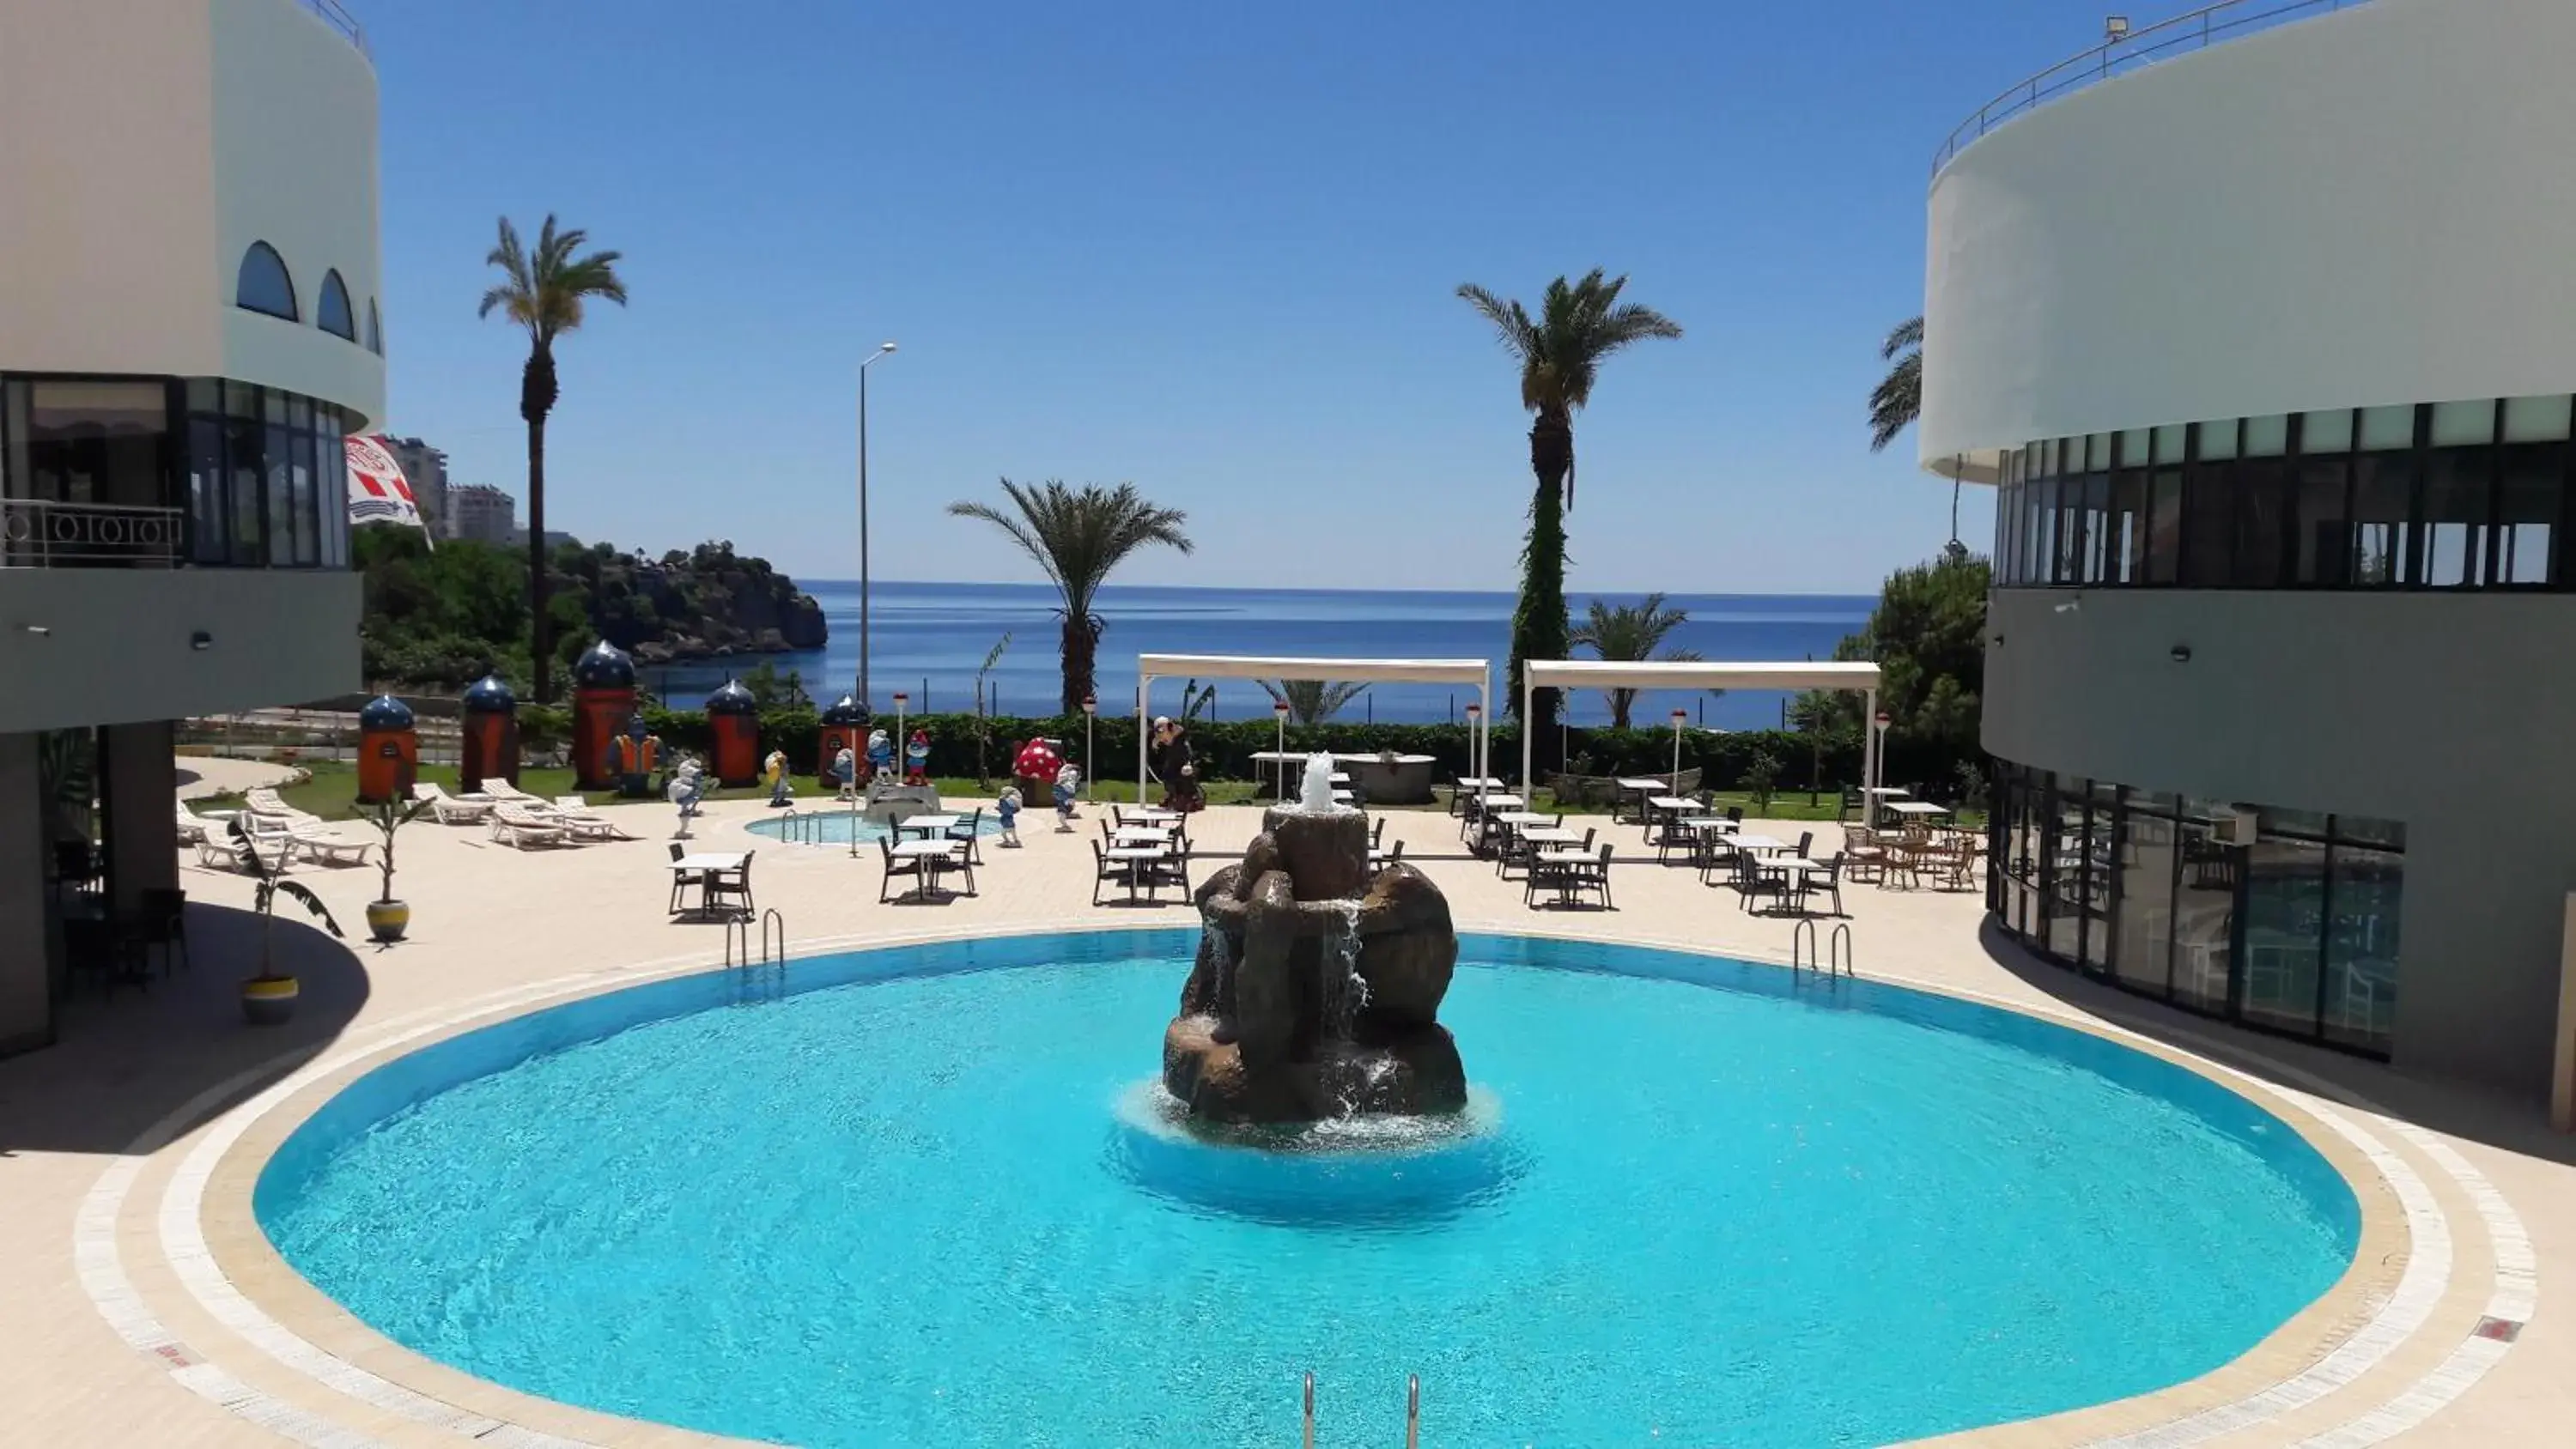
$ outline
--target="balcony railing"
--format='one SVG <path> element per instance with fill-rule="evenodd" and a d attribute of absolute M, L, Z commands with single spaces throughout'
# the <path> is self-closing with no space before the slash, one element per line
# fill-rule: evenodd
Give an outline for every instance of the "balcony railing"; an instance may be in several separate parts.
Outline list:
<path fill-rule="evenodd" d="M 323 19 L 346 37 L 362 54 L 372 58 L 363 27 L 337 0 L 302 0 L 305 7 Z"/>
<path fill-rule="evenodd" d="M 74 503 L 0 498 L 0 566 L 25 568 L 174 567 L 180 560 L 184 539 L 184 515 L 178 508 Z"/>
<path fill-rule="evenodd" d="M 2179 54 L 2200 49 L 2257 30 L 2365 4 L 2370 0 L 2227 0 L 2134 32 L 2087 50 L 2010 88 L 1956 128 L 1937 151 L 1933 169 L 1936 176 L 1961 150 L 1997 126 L 2056 97 Z"/>

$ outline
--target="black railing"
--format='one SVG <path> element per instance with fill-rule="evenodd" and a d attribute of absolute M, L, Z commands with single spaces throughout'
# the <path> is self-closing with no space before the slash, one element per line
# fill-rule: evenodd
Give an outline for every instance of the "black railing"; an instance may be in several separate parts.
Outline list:
<path fill-rule="evenodd" d="M 305 7 L 324 20 L 345 36 L 363 54 L 372 58 L 363 27 L 337 0 L 303 0 Z"/>
<path fill-rule="evenodd" d="M 75 567 L 173 567 L 180 560 L 185 534 L 184 516 L 178 508 L 54 502 L 36 499 L 0 499 L 0 566 L 50 568 Z"/>

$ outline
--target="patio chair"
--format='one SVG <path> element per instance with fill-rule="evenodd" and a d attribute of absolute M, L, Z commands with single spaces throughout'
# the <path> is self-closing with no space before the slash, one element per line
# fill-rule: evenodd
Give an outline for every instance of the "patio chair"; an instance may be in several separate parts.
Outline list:
<path fill-rule="evenodd" d="M 707 911 L 711 914 L 729 902 L 738 916 L 748 919 L 755 908 L 750 881 L 753 852 L 746 852 L 738 866 L 707 871 L 702 897 Z"/>
<path fill-rule="evenodd" d="M 1842 875 L 1847 863 L 1847 853 L 1838 852 L 1824 863 L 1822 870 L 1802 872 L 1790 883 L 1797 895 L 1796 908 L 1802 913 L 1806 912 L 1807 897 L 1818 891 L 1829 893 L 1832 899 L 1835 917 L 1846 915 L 1839 891 Z"/>
<path fill-rule="evenodd" d="M 1857 883 L 1884 883 L 1888 852 L 1864 827 L 1846 824 L 1843 828 L 1844 847 L 1840 854 L 1850 878 Z"/>
<path fill-rule="evenodd" d="M 1192 889 L 1189 873 L 1189 853 L 1184 849 L 1175 848 L 1169 850 L 1160 858 L 1142 863 L 1148 897 L 1155 898 L 1159 886 L 1172 885 L 1178 888 L 1186 904 Z"/>
<path fill-rule="evenodd" d="M 1564 856 L 1565 852 L 1543 852 L 1532 858 L 1524 876 L 1524 906 L 1535 905 L 1538 893 L 1543 890 L 1553 890 L 1560 901 L 1573 899 L 1578 891 L 1576 874 L 1580 867 L 1574 860 L 1563 858 L 1540 858 L 1544 856 Z"/>
<path fill-rule="evenodd" d="M 1095 841 L 1090 843 L 1095 861 L 1095 874 L 1091 902 L 1094 907 L 1101 905 L 1100 887 L 1106 882 L 1132 887 L 1131 883 L 1139 880 L 1134 868 L 1140 863 L 1132 860 L 1112 860 L 1107 857 L 1102 843 Z"/>
<path fill-rule="evenodd" d="M 926 896 L 934 877 L 931 859 L 924 857 L 898 858 L 894 856 L 891 836 L 881 835 L 877 838 L 883 866 L 880 893 L 880 905 L 893 899 L 893 882 L 899 878 L 910 878 L 918 892 Z"/>
<path fill-rule="evenodd" d="M 1928 863 L 1935 872 L 1936 883 L 1954 889 L 1973 889 L 1975 871 L 1981 852 L 1976 838 L 1964 832 L 1955 832 L 1938 843 Z"/>
<path fill-rule="evenodd" d="M 980 807 L 946 829 L 943 839 L 963 846 L 962 859 L 967 868 L 981 863 L 979 842 L 981 837 L 980 824 L 985 810 Z"/>
<path fill-rule="evenodd" d="M 526 849 L 530 844 L 551 845 L 564 843 L 568 837 L 568 828 L 555 818 L 537 813 L 525 805 L 512 801 L 497 802 L 489 826 L 490 838 L 497 843 L 505 843 L 516 849 Z"/>
<path fill-rule="evenodd" d="M 182 847 L 203 843 L 207 836 L 209 822 L 188 809 L 185 803 L 174 798 L 178 842 Z"/>
<path fill-rule="evenodd" d="M 1576 865 L 1574 880 L 1577 901 L 1584 890 L 1597 891 L 1604 909 L 1615 909 L 1610 895 L 1609 872 L 1614 846 L 1606 841 L 1599 844 L 1597 860 Z"/>
<path fill-rule="evenodd" d="M 163 952 L 163 974 L 170 974 L 179 967 L 192 966 L 185 928 L 185 892 L 170 888 L 145 888 L 139 894 L 137 908 L 128 919 L 124 930 L 139 961 L 148 961 L 149 950 L 157 945 Z"/>
<path fill-rule="evenodd" d="M 702 870 L 683 870 L 673 869 L 670 899 L 666 914 L 677 914 L 685 901 L 685 893 L 690 888 L 703 889 L 710 872 Z M 670 861 L 676 866 L 687 855 L 686 847 L 682 842 L 672 841 L 668 845 Z"/>
<path fill-rule="evenodd" d="M 1748 913 L 1754 911 L 1753 902 L 1764 895 L 1785 902 L 1787 886 L 1784 873 L 1765 871 L 1756 857 L 1750 852 L 1738 852 L 1736 860 L 1736 885 L 1739 892 L 1739 908 Z"/>
<path fill-rule="evenodd" d="M 415 800 L 429 802 L 434 817 L 439 823 L 447 825 L 469 825 L 483 822 L 493 812 L 494 804 L 490 799 L 469 801 L 450 795 L 439 785 L 432 781 L 413 784 L 412 791 Z"/>
<path fill-rule="evenodd" d="M 1381 870 L 1388 866 L 1399 864 L 1403 861 L 1404 844 L 1403 840 L 1398 840 L 1390 847 L 1384 850 L 1371 849 L 1367 862 L 1372 870 Z"/>

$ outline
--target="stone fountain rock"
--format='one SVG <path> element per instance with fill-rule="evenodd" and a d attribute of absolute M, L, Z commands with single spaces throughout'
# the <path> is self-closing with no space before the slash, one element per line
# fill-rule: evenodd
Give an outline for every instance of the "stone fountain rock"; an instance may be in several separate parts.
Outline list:
<path fill-rule="evenodd" d="M 1304 806 L 1271 809 L 1242 863 L 1217 870 L 1196 894 L 1205 927 L 1199 952 L 1163 1046 L 1163 1083 L 1198 1118 L 1222 1123 L 1295 1124 L 1364 1113 L 1421 1114 L 1455 1112 L 1467 1105 L 1463 1062 L 1436 1013 L 1456 965 L 1457 943 L 1445 897 L 1419 870 L 1400 864 L 1369 874 L 1367 819 L 1361 812 L 1310 798 Z M 1310 783 L 1326 784 L 1328 769 L 1308 771 Z"/>

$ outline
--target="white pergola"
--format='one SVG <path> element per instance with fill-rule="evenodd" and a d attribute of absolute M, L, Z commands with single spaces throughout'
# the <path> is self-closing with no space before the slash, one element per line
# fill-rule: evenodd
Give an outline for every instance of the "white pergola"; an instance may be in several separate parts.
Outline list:
<path fill-rule="evenodd" d="M 1880 666 L 1867 662 L 1635 662 L 1592 660 L 1532 661 L 1525 666 L 1521 719 L 1528 720 L 1535 688 L 1552 686 L 1562 689 L 1677 689 L 1838 690 L 1863 692 L 1867 696 L 1864 713 L 1864 789 L 1878 785 L 1879 731 L 1876 722 Z M 1522 730 L 1522 794 L 1528 797 L 1532 783 L 1532 732 Z"/>
<path fill-rule="evenodd" d="M 1387 682 L 1473 685 L 1478 691 L 1478 724 L 1471 743 L 1471 774 L 1488 775 L 1487 739 L 1491 724 L 1490 694 L 1491 664 L 1484 660 L 1423 660 L 1171 655 L 1146 654 L 1138 658 L 1138 795 L 1141 803 L 1146 788 L 1151 686 L 1156 679 L 1169 677 L 1372 683 Z"/>

